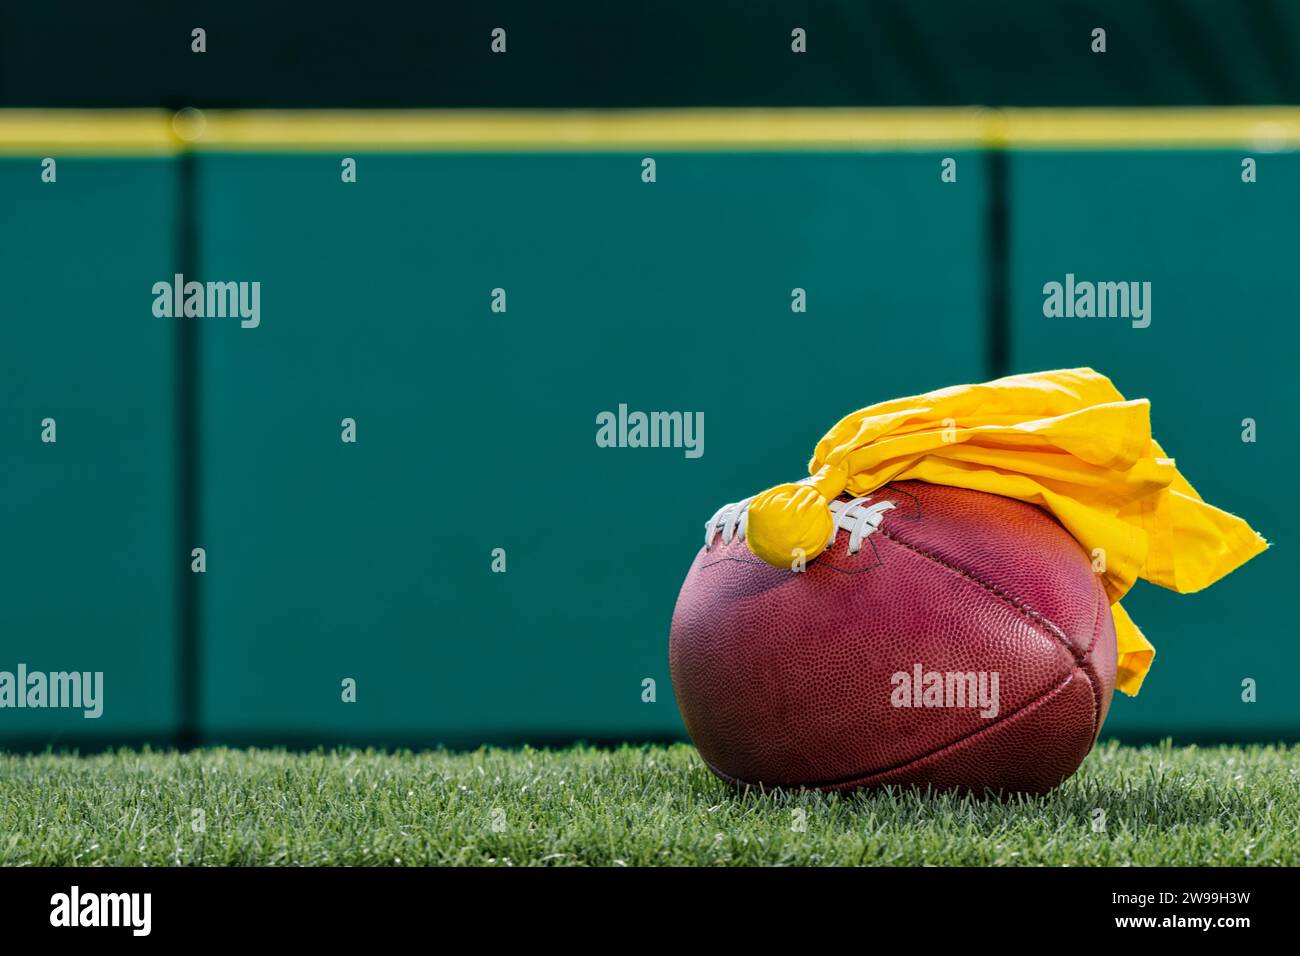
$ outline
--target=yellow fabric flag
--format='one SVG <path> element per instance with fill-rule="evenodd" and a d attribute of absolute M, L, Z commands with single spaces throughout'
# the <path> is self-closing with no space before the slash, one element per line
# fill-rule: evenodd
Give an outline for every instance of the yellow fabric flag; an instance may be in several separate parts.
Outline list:
<path fill-rule="evenodd" d="M 1119 653 L 1116 687 L 1135 696 L 1154 658 L 1154 649 L 1118 603 L 1139 577 L 1182 594 L 1201 590 L 1269 547 L 1244 520 L 1204 502 L 1151 435 L 1148 400 L 1126 400 L 1106 377 L 1086 367 L 1011 376 L 983 384 L 958 386 L 870 406 L 841 419 L 817 444 L 806 481 L 779 485 L 755 497 L 749 504 L 746 541 L 758 557 L 784 568 L 798 548 L 811 560 L 828 546 L 834 533 L 828 503 L 842 493 L 865 497 L 890 481 L 912 479 L 993 493 L 1039 505 L 1053 514 L 1090 554 L 1101 548 L 1105 556 L 1104 586 L 1112 603 Z"/>

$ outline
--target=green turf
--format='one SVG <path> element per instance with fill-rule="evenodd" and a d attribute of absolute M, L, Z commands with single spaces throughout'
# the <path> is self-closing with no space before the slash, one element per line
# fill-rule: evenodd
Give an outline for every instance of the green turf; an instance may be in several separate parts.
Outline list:
<path fill-rule="evenodd" d="M 1300 860 L 1300 749 L 1290 746 L 1128 748 L 1111 743 L 1094 752 L 1077 775 L 1049 797 L 996 801 L 912 793 L 737 795 L 710 775 L 687 745 L 550 751 L 489 749 L 471 753 L 285 752 L 218 749 L 191 753 L 123 752 L 86 757 L 0 755 L 0 865 L 343 864 L 647 865 L 653 864 L 1296 865 Z M 194 832 L 195 810 L 204 811 L 205 832 Z M 1092 828 L 1097 809 L 1105 812 L 1104 833 Z"/>

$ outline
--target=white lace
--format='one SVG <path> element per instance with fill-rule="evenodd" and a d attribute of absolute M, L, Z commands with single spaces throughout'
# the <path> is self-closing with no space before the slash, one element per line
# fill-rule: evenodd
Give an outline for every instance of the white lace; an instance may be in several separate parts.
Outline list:
<path fill-rule="evenodd" d="M 885 500 L 874 502 L 868 505 L 869 497 L 858 497 L 847 501 L 834 500 L 828 503 L 836 531 L 850 531 L 848 553 L 855 554 L 860 550 L 863 539 L 878 529 L 884 513 L 896 507 L 892 502 Z M 729 544 L 736 539 L 744 540 L 746 534 L 748 507 L 752 497 L 721 507 L 706 524 L 705 549 L 710 550 L 714 540 L 720 532 L 724 544 Z"/>

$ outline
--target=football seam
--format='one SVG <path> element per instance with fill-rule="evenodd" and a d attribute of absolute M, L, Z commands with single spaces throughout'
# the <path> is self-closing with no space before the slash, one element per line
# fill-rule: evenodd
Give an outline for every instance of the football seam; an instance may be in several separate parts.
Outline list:
<path fill-rule="evenodd" d="M 1097 586 L 1098 598 L 1095 603 L 1095 612 L 1093 636 L 1080 667 L 1093 690 L 1094 710 L 1094 721 L 1093 738 L 1095 743 L 1101 729 L 1102 713 L 1102 683 L 1097 673 L 1093 656 L 1102 632 L 1103 608 L 1108 606 L 1104 601 L 1105 593 L 1099 582 L 1095 582 Z"/>
<path fill-rule="evenodd" d="M 955 573 L 979 587 L 1003 602 L 1033 624 L 1037 624 L 1043 631 L 1069 651 L 1077 667 L 1083 666 L 1085 658 L 1070 641 L 1060 626 L 1022 601 L 960 567 L 934 554 L 921 549 L 891 534 L 883 526 L 877 531 L 887 539 L 938 565 Z"/>
<path fill-rule="evenodd" d="M 1094 740 L 1100 729 L 1099 723 L 1101 716 L 1101 684 L 1092 668 L 1091 655 L 1099 638 L 1101 620 L 1100 615 L 1101 602 L 1099 597 L 1095 603 L 1093 631 L 1089 645 L 1082 652 L 1073 644 L 1060 626 L 1022 601 L 966 570 L 934 554 L 915 546 L 891 533 L 883 525 L 877 530 L 884 538 L 959 575 L 983 589 L 1009 606 L 1054 639 L 1070 653 L 1078 670 L 1089 685 L 1093 702 L 1093 734 Z"/>
<path fill-rule="evenodd" d="M 730 784 L 744 787 L 794 790 L 805 789 L 849 788 L 869 785 L 873 779 L 889 774 L 907 770 L 922 762 L 967 745 L 983 735 L 992 733 L 1036 710 L 1048 701 L 1061 693 L 1079 674 L 1088 680 L 1081 668 L 1076 666 L 1061 682 L 1024 704 L 1016 710 L 990 723 L 956 739 L 896 765 L 842 778 L 803 784 L 767 784 L 761 781 L 749 781 L 726 773 L 718 769 L 701 754 L 701 759 L 712 772 Z"/>
<path fill-rule="evenodd" d="M 1082 654 L 1077 653 L 1061 628 L 1045 616 L 977 577 L 971 573 L 918 548 L 889 533 L 882 526 L 877 529 L 886 539 L 899 543 L 910 550 L 966 577 L 993 593 L 1024 614 L 1035 616 L 1049 631 L 1056 631 L 1051 635 L 1068 648 L 1093 691 L 1094 713 L 1094 741 L 1100 732 L 1102 716 L 1102 683 L 1097 673 L 1092 656 L 1103 630 L 1101 612 L 1109 605 L 1104 602 L 1105 592 L 1103 588 L 1096 588 L 1099 595 L 1095 605 L 1094 624 L 1090 645 Z M 914 500 L 918 514 L 912 517 L 920 517 L 921 505 L 919 499 L 891 483 L 885 487 L 898 494 L 906 495 Z"/>

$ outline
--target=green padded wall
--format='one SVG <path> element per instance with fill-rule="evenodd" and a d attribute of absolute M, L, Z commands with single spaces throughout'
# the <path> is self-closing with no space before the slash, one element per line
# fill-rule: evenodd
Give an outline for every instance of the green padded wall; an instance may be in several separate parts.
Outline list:
<path fill-rule="evenodd" d="M 891 396 L 988 376 L 991 326 L 986 308 L 990 188 L 979 152 L 959 152 L 960 184 L 939 183 L 937 153 L 663 152 L 656 184 L 641 183 L 639 153 L 361 153 L 358 184 L 341 184 L 337 154 L 202 152 L 190 159 L 190 206 L 175 159 L 63 158 L 56 186 L 40 183 L 38 157 L 0 159 L 7 227 L 1 234 L 0 522 L 0 669 L 103 670 L 107 709 L 97 722 L 59 710 L 0 711 L 0 741 L 9 747 L 182 740 L 189 729 L 208 742 L 428 744 L 671 736 L 681 733 L 666 670 L 666 633 L 676 589 L 715 507 L 799 473 L 816 437 L 846 410 Z M 1292 387 L 1300 352 L 1290 317 L 1291 224 L 1300 219 L 1300 158 L 1261 152 L 1259 183 L 1241 184 L 1238 150 L 1014 151 L 1007 158 L 1009 371 L 1090 363 L 1130 395 L 1153 399 L 1155 433 L 1208 500 L 1244 515 L 1278 547 L 1203 594 L 1180 598 L 1140 581 L 1126 605 L 1160 652 L 1141 696 L 1117 699 L 1107 731 L 1122 737 L 1236 738 L 1294 736 L 1298 717 L 1279 681 L 1300 662 L 1281 609 L 1297 518 L 1284 497 L 1299 411 Z M 150 285 L 183 267 L 202 280 L 261 281 L 262 326 L 243 330 L 235 319 L 194 319 L 196 378 L 182 375 L 179 321 L 152 317 Z M 1071 271 L 1082 279 L 1152 281 L 1153 321 L 1145 330 L 1118 320 L 1044 318 L 1041 288 Z M 704 412 L 704 450 L 597 448 L 594 417 L 623 403 L 633 409 Z M 197 442 L 192 486 L 177 471 L 183 439 Z M 190 546 L 208 550 L 208 572 L 187 577 Z M 184 626 L 182 585 L 193 588 L 196 629 Z M 177 529 L 187 501 L 198 521 L 192 543 Z M 193 394 L 195 421 L 178 422 L 178 395 Z M 40 442 L 40 421 L 58 419 L 58 444 Z M 344 416 L 358 420 L 358 443 L 339 441 Z M 789 311 L 793 287 L 807 289 L 809 312 Z M 358 680 L 357 703 L 340 702 L 340 681 Z M 1240 701 L 1242 679 L 1259 681 L 1258 702 Z M 508 572 L 492 574 L 491 550 L 506 548 Z M 1241 442 L 1242 418 L 1258 421 L 1258 442 Z M 658 681 L 657 702 L 641 702 L 642 679 Z M 496 287 L 508 294 L 504 315 L 488 308 Z M 187 632 L 197 643 L 186 695 Z"/>
<path fill-rule="evenodd" d="M 152 316 L 151 285 L 174 272 L 176 167 L 161 159 L 62 158 L 55 183 L 42 183 L 39 156 L 28 159 L 0 159 L 0 290 L 0 611 L 0 670 L 103 672 L 105 710 L 99 719 L 85 719 L 79 709 L 0 709 L 0 741 L 33 745 L 149 739 L 167 743 L 179 722 L 175 582 L 184 558 L 176 549 L 175 325 Z M 56 421 L 57 443 L 43 443 L 41 422 L 48 417 Z"/>
<path fill-rule="evenodd" d="M 1158 650 L 1155 664 L 1138 698 L 1117 696 L 1106 725 L 1112 734 L 1255 737 L 1295 735 L 1298 715 L 1288 677 L 1300 668 L 1300 652 L 1284 598 L 1290 591 L 1296 563 L 1287 551 L 1300 536 L 1300 517 L 1288 496 L 1300 454 L 1296 443 L 1300 406 L 1294 384 L 1300 365 L 1300 334 L 1294 322 L 1295 224 L 1300 221 L 1300 158 L 1293 154 L 1190 150 L 1181 152 L 1015 153 L 1011 165 L 1012 264 L 1012 363 L 1014 370 L 1089 364 L 1107 373 L 1127 397 L 1152 399 L 1154 435 L 1205 500 L 1246 517 L 1275 547 L 1199 595 L 1179 596 L 1140 580 L 1124 604 Z M 1144 280 L 1152 282 L 1151 325 L 1139 329 L 1120 319 L 1044 318 L 1042 285 L 1071 273 L 1089 280 Z M 1259 182 L 1241 182 L 1241 159 L 1248 154 L 1259 160 Z M 1242 703 L 1242 680 L 1258 681 L 1258 702 Z M 1242 442 L 1242 420 L 1257 420 L 1257 442 Z"/>
<path fill-rule="evenodd" d="M 340 184 L 338 156 L 204 155 L 199 170 L 204 277 L 262 279 L 262 326 L 253 330 L 217 320 L 202 325 L 201 523 L 211 562 L 201 585 L 203 728 L 208 739 L 359 739 L 421 743 L 657 736 L 681 733 L 665 664 L 668 626 L 678 586 L 715 508 L 802 471 L 817 437 L 847 410 L 894 394 L 984 375 L 982 240 L 985 189 L 976 163 L 965 164 L 959 186 L 940 183 L 938 154 L 679 153 L 660 156 L 656 184 L 640 182 L 640 154 L 360 156 L 358 184 Z M 704 456 L 688 460 L 681 450 L 597 448 L 595 415 L 626 402 L 631 409 L 704 412 Z M 340 703 L 342 678 L 359 680 L 356 704 Z M 809 312 L 791 313 L 792 288 L 808 290 Z M 339 441 L 345 415 L 358 421 L 356 445 Z M 508 312 L 489 311 L 491 289 L 506 289 Z M 508 572 L 491 573 L 490 552 L 505 547 Z M 657 703 L 641 702 L 642 678 L 658 682 Z"/>

